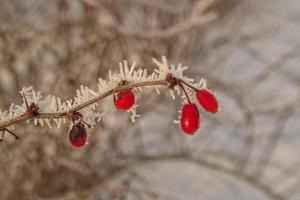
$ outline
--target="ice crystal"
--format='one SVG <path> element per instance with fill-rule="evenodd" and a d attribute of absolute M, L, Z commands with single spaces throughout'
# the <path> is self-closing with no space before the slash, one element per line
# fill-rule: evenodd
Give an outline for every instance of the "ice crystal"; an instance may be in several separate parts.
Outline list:
<path fill-rule="evenodd" d="M 83 104 L 92 99 L 110 91 L 118 86 L 121 80 L 130 83 L 139 83 L 143 82 L 165 80 L 167 74 L 171 73 L 173 77 L 180 79 L 197 88 L 206 88 L 206 83 L 204 79 L 202 79 L 196 84 L 193 79 L 186 76 L 183 73 L 189 68 L 181 64 L 175 65 L 169 65 L 165 56 L 163 57 L 161 62 L 155 59 L 152 60 L 156 67 L 151 74 L 145 69 L 137 68 L 135 62 L 129 66 L 127 61 L 119 62 L 119 72 L 115 73 L 109 71 L 107 80 L 100 78 L 98 80 L 98 89 L 95 91 L 86 86 L 81 86 L 76 92 L 76 96 L 73 98 L 62 102 L 60 98 L 50 95 L 44 97 L 40 91 L 35 91 L 32 86 L 22 88 L 20 92 L 25 97 L 22 104 L 20 105 L 11 104 L 8 110 L 4 111 L 0 110 L 0 123 L 7 121 L 24 114 L 26 111 L 26 107 L 25 98 L 29 104 L 33 103 L 39 107 L 39 113 L 48 113 L 67 112 L 78 106 Z M 93 126 L 103 118 L 104 113 L 100 112 L 97 108 L 98 103 L 96 102 L 80 110 L 80 112 L 83 116 L 86 122 Z M 28 122 L 33 121 L 34 125 L 39 125 L 43 126 L 46 125 L 51 128 L 53 125 L 60 126 L 67 121 L 64 117 L 59 119 L 40 119 L 28 120 Z M 181 97 L 186 101 L 184 95 L 177 84 L 173 89 L 170 89 L 170 94 L 173 100 L 177 96 Z M 137 117 L 141 117 L 140 116 L 135 109 L 139 106 L 136 104 L 127 112 L 131 113 L 131 119 L 133 123 Z M 187 94 L 189 95 L 190 99 L 194 99 L 190 88 L 186 87 Z M 160 93 L 161 86 L 151 86 L 159 95 Z M 8 128 L 14 128 L 13 124 Z"/>

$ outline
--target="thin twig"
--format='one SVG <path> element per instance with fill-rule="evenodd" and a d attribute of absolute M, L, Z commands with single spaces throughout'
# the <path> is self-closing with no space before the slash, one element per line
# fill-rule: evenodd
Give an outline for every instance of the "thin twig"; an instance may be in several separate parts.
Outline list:
<path fill-rule="evenodd" d="M 186 82 L 182 80 L 179 81 L 192 89 L 196 91 L 200 90 L 198 89 L 190 84 L 189 84 Z"/>
<path fill-rule="evenodd" d="M 4 136 L 5 132 L 7 132 L 14 136 L 17 141 L 19 138 L 18 136 L 8 129 L 7 128 L 4 128 L 0 129 L 1 132 L 2 130 L 0 138 L 0 142 L 3 141 Z"/>
<path fill-rule="evenodd" d="M 190 99 L 184 87 L 181 83 L 180 81 L 178 84 L 181 89 L 184 93 L 187 100 L 190 105 L 191 103 Z"/>

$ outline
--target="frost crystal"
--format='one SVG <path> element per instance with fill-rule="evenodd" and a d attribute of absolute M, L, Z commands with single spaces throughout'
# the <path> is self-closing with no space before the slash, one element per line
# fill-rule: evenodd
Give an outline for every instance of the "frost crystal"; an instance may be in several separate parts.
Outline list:
<path fill-rule="evenodd" d="M 103 94 L 117 87 L 121 80 L 130 83 L 136 83 L 165 80 L 167 74 L 171 73 L 173 77 L 180 79 L 197 88 L 206 88 L 206 83 L 204 79 L 201 79 L 198 83 L 194 83 L 194 80 L 184 75 L 184 72 L 189 68 L 181 64 L 175 65 L 169 65 L 165 56 L 163 57 L 161 62 L 153 58 L 153 62 L 157 67 L 151 74 L 145 69 L 137 68 L 135 63 L 129 66 L 128 61 L 119 62 L 119 73 L 113 73 L 109 70 L 108 77 L 108 81 L 101 78 L 98 79 L 98 88 L 96 92 L 85 86 L 81 86 L 76 92 L 76 96 L 72 99 L 62 102 L 60 98 L 50 95 L 44 97 L 40 91 L 35 91 L 32 86 L 22 88 L 20 92 L 27 100 L 28 104 L 35 103 L 39 108 L 39 113 L 48 113 L 67 112 L 76 107 L 85 103 L 90 100 Z M 103 118 L 103 114 L 96 109 L 98 103 L 94 103 L 81 109 L 80 112 L 83 116 L 85 121 L 86 122 L 93 126 Z M 0 110 L 0 123 L 7 121 L 22 115 L 26 112 L 26 106 L 24 98 L 23 103 L 20 105 L 11 104 L 10 108 L 5 111 Z M 64 117 L 59 119 L 36 119 L 32 120 L 34 124 L 43 126 L 46 125 L 51 128 L 54 124 L 58 127 L 67 121 Z M 181 96 L 186 101 L 179 86 L 176 85 L 173 89 L 170 90 L 170 94 L 173 100 L 177 96 Z M 135 104 L 128 112 L 130 112 L 132 122 L 134 122 L 137 117 L 141 117 L 140 116 L 135 109 L 139 106 Z M 192 100 L 193 98 L 191 88 L 185 87 L 187 93 Z M 161 86 L 152 86 L 159 95 Z M 14 128 L 13 124 L 8 128 Z M 142 92 L 142 88 L 139 88 Z"/>

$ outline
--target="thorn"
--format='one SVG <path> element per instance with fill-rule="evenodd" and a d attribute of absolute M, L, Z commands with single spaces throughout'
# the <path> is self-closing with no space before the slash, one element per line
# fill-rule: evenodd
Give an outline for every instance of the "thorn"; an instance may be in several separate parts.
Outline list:
<path fill-rule="evenodd" d="M 39 113 L 39 108 L 35 103 L 31 103 L 29 107 L 29 105 L 26 97 L 23 92 L 22 94 L 23 98 L 25 102 L 27 110 L 26 111 L 26 115 L 29 117 L 33 117 L 38 115 Z"/>
<path fill-rule="evenodd" d="M 23 92 L 22 95 L 25 102 L 27 109 L 29 109 L 29 106 L 26 98 Z"/>

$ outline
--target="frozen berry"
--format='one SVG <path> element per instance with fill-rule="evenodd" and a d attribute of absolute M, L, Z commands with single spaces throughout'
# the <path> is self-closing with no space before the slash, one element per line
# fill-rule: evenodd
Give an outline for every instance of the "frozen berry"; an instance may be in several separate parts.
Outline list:
<path fill-rule="evenodd" d="M 218 103 L 216 97 L 212 93 L 205 89 L 200 89 L 202 90 L 198 90 L 196 94 L 196 97 L 202 107 L 208 112 L 212 113 L 216 113 L 218 110 Z"/>
<path fill-rule="evenodd" d="M 85 145 L 87 141 L 88 135 L 85 128 L 84 124 L 80 123 L 76 123 L 78 124 L 74 124 L 69 132 L 69 140 L 70 144 L 74 147 L 79 148 Z"/>
<path fill-rule="evenodd" d="M 128 91 L 120 91 L 115 93 L 114 96 L 114 103 L 116 108 L 120 110 L 127 110 L 131 108 L 134 105 L 135 101 L 135 97 L 134 93 L 130 90 L 126 90 Z"/>
<path fill-rule="evenodd" d="M 187 103 L 189 104 L 185 104 L 182 108 L 181 119 L 181 127 L 184 132 L 190 135 L 192 135 L 196 132 L 199 127 L 200 117 L 196 104 L 192 103 Z"/>

